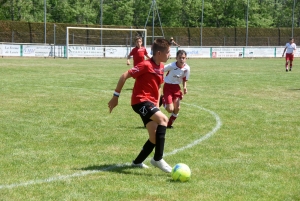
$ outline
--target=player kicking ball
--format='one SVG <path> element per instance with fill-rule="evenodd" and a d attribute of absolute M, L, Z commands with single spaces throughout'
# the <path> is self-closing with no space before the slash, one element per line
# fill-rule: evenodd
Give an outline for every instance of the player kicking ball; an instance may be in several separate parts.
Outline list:
<path fill-rule="evenodd" d="M 187 54 L 184 50 L 178 50 L 177 54 L 176 55 L 176 62 L 171 63 L 165 66 L 164 68 L 164 72 L 167 72 L 165 79 L 165 83 L 163 89 L 163 99 L 162 101 L 165 108 L 171 115 L 168 122 L 167 127 L 168 128 L 173 128 L 173 126 L 172 126 L 174 122 L 178 116 L 180 108 L 180 100 L 182 100 L 183 94 L 187 94 L 187 82 L 189 78 L 190 74 L 190 68 L 188 64 L 186 64 Z M 183 89 L 183 93 L 182 93 L 180 85 L 182 82 Z"/>
<path fill-rule="evenodd" d="M 173 170 L 164 160 L 163 155 L 165 142 L 166 128 L 168 120 L 167 116 L 162 112 L 160 111 L 159 107 L 160 87 L 164 80 L 164 73 L 163 69 L 164 65 L 162 62 L 166 62 L 170 56 L 170 44 L 168 40 L 162 39 L 156 39 L 152 45 L 153 57 L 150 59 L 139 63 L 135 66 L 122 74 L 119 80 L 112 98 L 108 103 L 109 111 L 112 112 L 113 108 L 117 106 L 119 97 L 126 80 L 131 77 L 135 79 L 134 87 L 132 91 L 131 102 L 132 109 L 138 114 L 139 114 L 143 122 L 147 129 L 149 135 L 149 139 L 145 143 L 141 151 L 132 163 L 132 167 L 148 168 L 148 166 L 143 163 L 153 150 L 155 148 L 154 156 L 151 160 L 152 165 L 159 168 L 163 171 L 169 173 Z"/>

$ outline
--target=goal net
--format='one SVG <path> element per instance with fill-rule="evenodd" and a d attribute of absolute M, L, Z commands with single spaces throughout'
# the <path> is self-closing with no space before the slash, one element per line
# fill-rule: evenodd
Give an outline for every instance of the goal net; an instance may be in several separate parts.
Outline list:
<path fill-rule="evenodd" d="M 108 57 L 121 58 L 126 57 L 130 52 L 132 46 L 135 46 L 135 39 L 137 35 L 143 38 L 143 46 L 146 47 L 147 43 L 147 29 L 133 29 L 111 28 L 101 28 L 79 27 L 66 27 L 66 53 L 65 53 L 67 60 L 71 57 L 97 57 L 95 58 Z"/>

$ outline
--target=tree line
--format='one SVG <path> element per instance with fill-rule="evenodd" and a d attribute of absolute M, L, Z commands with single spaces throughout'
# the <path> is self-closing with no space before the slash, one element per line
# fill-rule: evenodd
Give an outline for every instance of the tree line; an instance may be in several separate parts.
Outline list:
<path fill-rule="evenodd" d="M 297 0 L 204 0 L 204 6 L 201 0 L 102 0 L 0 0 L 0 20 L 24 21 L 29 22 L 44 22 L 45 6 L 46 1 L 46 21 L 54 23 L 91 24 L 134 26 L 139 27 L 152 26 L 153 21 L 155 26 L 172 27 L 200 27 L 201 23 L 205 27 L 246 27 L 247 23 L 249 27 L 261 27 L 265 28 L 280 27 L 300 27 L 300 2 Z"/>

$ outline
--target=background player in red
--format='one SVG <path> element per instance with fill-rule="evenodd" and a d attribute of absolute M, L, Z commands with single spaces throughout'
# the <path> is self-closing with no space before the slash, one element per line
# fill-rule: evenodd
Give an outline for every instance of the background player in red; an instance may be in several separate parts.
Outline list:
<path fill-rule="evenodd" d="M 150 160 L 152 165 L 159 168 L 165 172 L 171 173 L 172 169 L 164 160 L 163 157 L 166 129 L 168 119 L 166 115 L 160 111 L 159 107 L 160 87 L 164 79 L 163 62 L 166 62 L 170 56 L 170 44 L 168 40 L 162 39 L 156 39 L 152 45 L 153 57 L 150 59 L 139 63 L 132 68 L 122 74 L 119 80 L 112 98 L 108 103 L 109 111 L 112 112 L 113 108 L 118 105 L 118 99 L 122 89 L 127 79 L 131 77 L 135 79 L 135 82 L 131 98 L 131 105 L 134 111 L 139 114 L 143 122 L 147 129 L 150 138 L 147 140 L 138 156 L 133 160 L 132 165 L 134 167 L 149 168 L 143 162 L 150 154 L 155 147 L 154 157 Z"/>
<path fill-rule="evenodd" d="M 285 48 L 282 55 L 283 58 L 285 51 L 286 53 L 286 58 L 285 56 L 286 62 L 285 66 L 286 68 L 286 72 L 288 72 L 288 63 L 289 65 L 289 69 L 291 72 L 292 68 L 292 65 L 294 57 L 294 56 L 296 49 L 296 44 L 294 42 L 294 38 L 290 38 L 290 41 L 287 43 L 286 44 Z"/>
<path fill-rule="evenodd" d="M 187 87 L 186 82 L 188 81 L 190 74 L 190 68 L 188 64 L 186 64 L 187 53 L 183 50 L 178 50 L 176 56 L 176 62 L 169 64 L 164 67 L 164 72 L 168 72 L 165 78 L 165 83 L 163 89 L 163 101 L 164 106 L 169 113 L 171 113 L 167 126 L 167 128 L 172 128 L 173 126 L 172 125 L 176 119 L 179 113 L 180 107 L 180 100 L 182 100 L 183 95 L 187 93 Z M 183 93 L 182 92 L 180 86 L 181 82 L 183 85 Z"/>
<path fill-rule="evenodd" d="M 135 66 L 139 63 L 145 60 L 145 56 L 149 59 L 151 58 L 148 55 L 146 48 L 142 46 L 142 38 L 138 36 L 135 40 L 136 43 L 136 47 L 132 49 L 130 53 L 127 58 L 127 65 L 130 65 L 130 59 L 132 55 L 133 57 L 133 66 Z"/>

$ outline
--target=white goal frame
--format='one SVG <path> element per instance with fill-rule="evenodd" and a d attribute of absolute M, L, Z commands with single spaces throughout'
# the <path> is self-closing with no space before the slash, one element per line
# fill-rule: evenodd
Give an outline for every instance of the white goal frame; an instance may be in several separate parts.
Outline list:
<path fill-rule="evenodd" d="M 111 30 L 128 31 L 143 31 L 145 33 L 143 37 L 144 37 L 144 45 L 142 46 L 146 47 L 147 35 L 147 29 L 130 29 L 114 28 L 99 28 L 83 27 L 66 27 L 66 58 L 69 59 L 69 53 L 68 55 L 69 47 L 69 30 L 73 29 L 88 30 Z"/>

